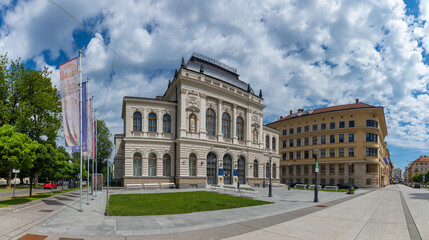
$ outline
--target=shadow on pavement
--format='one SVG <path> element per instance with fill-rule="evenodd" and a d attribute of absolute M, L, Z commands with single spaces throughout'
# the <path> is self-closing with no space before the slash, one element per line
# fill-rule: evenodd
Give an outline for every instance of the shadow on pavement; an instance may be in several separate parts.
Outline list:
<path fill-rule="evenodd" d="M 408 194 L 410 198 L 415 199 L 422 199 L 429 200 L 429 193 L 411 193 L 409 194 Z"/>

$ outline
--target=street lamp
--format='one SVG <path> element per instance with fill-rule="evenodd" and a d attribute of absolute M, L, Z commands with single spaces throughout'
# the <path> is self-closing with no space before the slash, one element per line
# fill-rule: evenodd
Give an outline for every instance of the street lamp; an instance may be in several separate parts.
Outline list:
<path fill-rule="evenodd" d="M 262 163 L 263 165 L 263 170 L 262 168 L 263 172 L 263 188 L 265 188 L 265 182 L 266 168 L 266 163 Z"/>
<path fill-rule="evenodd" d="M 315 159 L 315 180 L 314 197 L 314 202 L 318 202 L 318 178 L 317 180 L 319 170 L 318 166 L 317 157 L 318 153 L 318 149 L 317 148 L 313 150 L 313 155 Z"/>
<path fill-rule="evenodd" d="M 272 194 L 272 181 L 271 183 L 272 177 L 272 152 L 267 153 L 269 154 L 269 192 L 268 197 L 273 197 Z"/>
<path fill-rule="evenodd" d="M 288 190 L 290 190 L 291 184 L 291 176 L 289 175 L 290 171 L 289 173 L 290 169 L 289 171 L 290 166 L 288 163 L 287 173 L 288 179 L 289 177 L 288 186 Z"/>

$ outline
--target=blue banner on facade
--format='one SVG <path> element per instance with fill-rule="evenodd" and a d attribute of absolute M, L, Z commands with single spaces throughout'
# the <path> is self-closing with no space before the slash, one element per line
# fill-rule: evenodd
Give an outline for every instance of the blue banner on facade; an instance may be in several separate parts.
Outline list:
<path fill-rule="evenodd" d="M 238 170 L 236 169 L 234 169 L 234 176 L 238 176 Z"/>
<path fill-rule="evenodd" d="M 219 169 L 219 175 L 222 176 L 223 174 L 223 169 Z"/>

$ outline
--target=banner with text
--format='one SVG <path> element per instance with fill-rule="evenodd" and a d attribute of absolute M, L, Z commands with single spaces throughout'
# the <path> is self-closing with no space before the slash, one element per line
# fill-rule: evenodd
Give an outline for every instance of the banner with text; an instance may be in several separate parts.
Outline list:
<path fill-rule="evenodd" d="M 79 88 L 78 65 L 78 57 L 77 57 L 60 65 L 60 82 L 62 106 L 63 128 L 66 146 L 72 146 L 79 145 L 79 138 L 80 140 L 79 132 L 80 128 L 79 123 Z"/>

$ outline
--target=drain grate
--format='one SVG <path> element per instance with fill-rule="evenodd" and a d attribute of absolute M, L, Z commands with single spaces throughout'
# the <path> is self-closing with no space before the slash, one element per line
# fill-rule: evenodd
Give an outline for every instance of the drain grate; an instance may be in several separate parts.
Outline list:
<path fill-rule="evenodd" d="M 39 210 L 39 212 L 52 212 L 54 210 Z"/>
<path fill-rule="evenodd" d="M 328 207 L 325 205 L 318 205 L 315 207 Z"/>
<path fill-rule="evenodd" d="M 43 240 L 47 238 L 47 236 L 39 235 L 31 234 L 27 234 L 22 237 L 17 240 Z"/>

